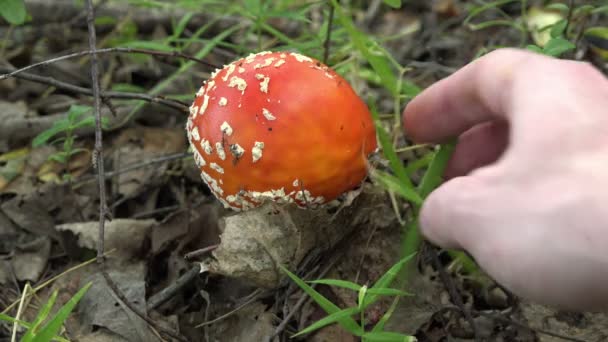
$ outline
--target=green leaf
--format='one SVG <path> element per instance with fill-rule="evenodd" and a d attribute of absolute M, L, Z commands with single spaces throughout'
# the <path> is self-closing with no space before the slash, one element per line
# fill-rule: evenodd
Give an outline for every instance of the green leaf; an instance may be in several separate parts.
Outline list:
<path fill-rule="evenodd" d="M 423 156 L 410 162 L 405 168 L 407 174 L 411 176 L 412 175 L 418 170 L 428 166 L 432 160 L 434 155 L 434 153 L 430 152 L 432 153 L 427 153 Z"/>
<path fill-rule="evenodd" d="M 27 328 L 29 329 L 33 326 L 29 323 L 21 320 L 18 320 L 12 317 L 2 313 L 0 313 L 0 320 L 11 323 L 15 323 Z"/>
<path fill-rule="evenodd" d="M 13 25 L 20 25 L 24 23 L 26 19 L 27 15 L 27 11 L 25 5 L 24 0 L 0 0 L 0 15 L 8 22 Z"/>
<path fill-rule="evenodd" d="M 544 53 L 542 49 L 542 48 L 538 47 L 540 46 L 534 45 L 530 45 L 526 46 L 526 49 L 537 53 L 542 54 Z"/>
<path fill-rule="evenodd" d="M 364 341 L 377 342 L 410 342 L 417 341 L 412 336 L 391 332 L 370 332 L 363 334 Z"/>
<path fill-rule="evenodd" d="M 31 329 L 29 329 L 22 339 L 22 342 L 32 341 L 35 335 L 35 333 L 39 327 L 48 316 L 56 300 L 58 293 L 56 289 L 51 295 L 48 300 L 40 310 L 35 320 Z"/>
<path fill-rule="evenodd" d="M 416 253 L 413 253 L 403 258 L 389 269 L 380 279 L 378 279 L 371 289 L 377 289 L 388 288 L 392 282 L 393 282 L 397 275 L 404 266 Z M 375 302 L 379 295 L 371 293 L 366 297 L 363 307 L 367 307 Z"/>
<path fill-rule="evenodd" d="M 82 127 L 94 127 L 95 125 L 95 117 L 93 116 L 89 116 L 76 123 L 72 126 L 72 129 L 75 130 Z"/>
<path fill-rule="evenodd" d="M 443 179 L 443 173 L 450 158 L 455 146 L 454 141 L 443 145 L 440 145 L 434 156 L 419 185 L 418 189 L 418 193 L 422 198 L 426 198 L 430 192 L 440 185 Z"/>
<path fill-rule="evenodd" d="M 342 311 L 339 307 L 334 304 L 321 294 L 311 287 L 298 277 L 285 268 L 284 266 L 280 265 L 280 269 L 285 273 L 305 292 L 326 312 L 330 315 Z M 346 330 L 356 336 L 361 336 L 363 333 L 363 329 L 358 325 L 356 321 L 349 316 L 340 316 L 337 322 Z"/>
<path fill-rule="evenodd" d="M 601 7 L 597 7 L 597 8 L 592 5 L 582 5 L 580 6 L 575 8 L 571 16 L 577 18 L 575 17 L 586 16 L 592 14 L 598 13 L 600 12 L 595 12 L 599 9 L 601 9 Z M 608 9 L 608 6 L 602 6 L 607 8 L 603 9 L 605 10 Z"/>
<path fill-rule="evenodd" d="M 301 331 L 291 336 L 292 338 L 317 330 L 330 324 L 332 324 L 354 315 L 361 311 L 356 307 L 354 308 L 349 308 L 338 311 L 323 318 L 317 321 Z M 357 335 L 357 336 L 361 336 L 361 333 Z"/>
<path fill-rule="evenodd" d="M 603 50 L 608 50 L 608 27 L 604 27 L 600 26 L 601 27 L 591 27 L 585 30 L 584 34 L 584 38 L 587 43 L 592 47 L 596 49 Z"/>
<path fill-rule="evenodd" d="M 563 35 L 568 22 L 566 19 L 561 19 L 556 23 L 551 26 L 550 35 L 553 38 L 557 38 Z"/>
<path fill-rule="evenodd" d="M 416 205 L 421 205 L 423 201 L 419 194 L 414 190 L 413 190 L 402 183 L 399 178 L 385 172 L 377 170 L 373 170 L 371 173 L 373 179 L 374 179 L 380 183 L 386 188 L 398 194 L 407 200 L 414 203 Z"/>
<path fill-rule="evenodd" d="M 361 286 L 355 283 L 349 281 L 334 279 L 320 279 L 318 280 L 308 281 L 308 283 L 321 284 L 335 286 L 350 289 L 355 291 L 359 291 L 361 287 Z"/>
<path fill-rule="evenodd" d="M 574 44 L 567 40 L 562 38 L 553 38 L 547 42 L 543 49 L 543 53 L 544 53 L 550 56 L 557 57 L 566 52 L 575 49 L 576 47 Z"/>
<path fill-rule="evenodd" d="M 384 0 L 384 3 L 391 7 L 396 8 L 400 8 L 402 5 L 401 0 Z"/>
<path fill-rule="evenodd" d="M 382 127 L 381 122 L 376 110 L 372 104 L 370 109 L 376 128 L 378 139 L 384 155 L 388 160 L 391 168 L 398 179 L 402 187 L 404 187 L 407 192 L 414 192 L 414 187 L 401 160 L 395 151 L 389 133 Z"/>
<path fill-rule="evenodd" d="M 95 18 L 95 24 L 100 26 L 107 25 L 114 25 L 118 22 L 117 18 L 109 16 L 101 16 Z"/>
<path fill-rule="evenodd" d="M 471 20 L 475 17 L 486 11 L 499 7 L 506 4 L 511 3 L 509 2 L 522 1 L 520 0 L 502 0 L 500 1 L 496 1 L 484 4 L 484 5 L 476 7 L 469 11 L 469 14 L 465 19 L 463 23 L 464 25 L 468 25 L 470 21 Z"/>
<path fill-rule="evenodd" d="M 38 147 L 46 143 L 50 139 L 57 134 L 64 131 L 69 128 L 70 125 L 67 119 L 63 119 L 55 122 L 52 127 L 42 132 L 35 137 L 32 142 L 32 147 Z"/>
<path fill-rule="evenodd" d="M 81 116 L 88 112 L 92 111 L 93 108 L 91 106 L 73 105 L 72 105 L 69 110 L 67 115 L 68 119 L 71 123 L 75 123 Z"/>
<path fill-rule="evenodd" d="M 182 17 L 174 29 L 173 33 L 171 37 L 172 38 L 176 38 L 180 36 L 182 34 L 186 27 L 188 23 L 194 15 L 194 12 L 190 12 L 188 13 Z"/>
<path fill-rule="evenodd" d="M 608 5 L 603 5 L 598 7 L 594 9 L 593 9 L 591 13 L 596 14 L 602 14 L 606 12 L 608 12 Z"/>
<path fill-rule="evenodd" d="M 61 164 L 65 164 L 67 162 L 68 154 L 67 152 L 58 152 L 54 154 L 49 156 L 48 159 L 51 160 L 55 161 Z"/>
<path fill-rule="evenodd" d="M 358 294 L 358 307 L 360 310 L 364 309 L 363 307 L 365 296 L 366 298 L 367 288 L 368 290 L 367 286 L 363 286 L 359 289 Z"/>
<path fill-rule="evenodd" d="M 569 11 L 569 6 L 565 4 L 561 3 L 553 3 L 546 6 L 547 11 L 548 10 L 554 10 L 558 11 L 567 12 Z"/>
<path fill-rule="evenodd" d="M 392 288 L 370 288 L 372 289 L 367 289 L 367 293 L 372 294 L 374 294 L 384 296 L 412 296 L 412 294 L 405 291 L 400 290 Z"/>
<path fill-rule="evenodd" d="M 36 336 L 36 341 L 50 341 L 57 333 L 66 320 L 80 300 L 85 294 L 92 285 L 91 281 L 82 288 L 61 308 L 59 310 L 53 319 L 44 326 Z"/>

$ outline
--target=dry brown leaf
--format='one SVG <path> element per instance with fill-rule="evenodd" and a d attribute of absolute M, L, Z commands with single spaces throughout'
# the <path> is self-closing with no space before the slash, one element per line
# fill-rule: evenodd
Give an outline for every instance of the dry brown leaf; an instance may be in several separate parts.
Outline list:
<path fill-rule="evenodd" d="M 144 342 L 161 341 L 151 331 L 147 323 L 128 308 L 118 299 L 109 287 L 101 274 L 95 272 L 93 276 L 82 278 L 81 286 L 89 282 L 94 283 L 82 299 L 78 306 L 82 324 L 89 328 L 84 331 L 90 334 L 95 326 L 103 327 L 129 341 L 138 342 Z M 113 264 L 112 270 L 108 272 L 110 276 L 132 305 L 142 312 L 146 312 L 146 302 L 145 295 L 146 291 L 145 276 L 146 268 L 144 262 Z"/>
<path fill-rule="evenodd" d="M 186 139 L 182 128 L 168 128 L 136 127 L 122 131 L 120 135 L 112 142 L 111 153 L 113 160 L 113 166 L 114 170 L 118 170 L 125 166 L 143 162 L 147 160 L 160 157 L 166 155 L 178 153 L 185 150 L 186 146 Z M 118 193 L 127 197 L 131 197 L 136 195 L 152 184 L 155 184 L 161 180 L 167 168 L 167 163 L 160 163 L 150 167 L 144 167 L 118 175 L 115 179 L 118 183 Z"/>
<path fill-rule="evenodd" d="M 273 319 L 274 315 L 268 311 L 266 305 L 259 302 L 254 302 L 244 307 L 232 316 L 220 321 L 212 326 L 210 329 L 211 340 L 215 341 L 236 342 L 265 341 L 274 332 Z"/>
<path fill-rule="evenodd" d="M 28 243 L 18 246 L 14 256 L 11 261 L 12 267 L 15 273 L 16 278 L 20 281 L 28 281 L 33 283 L 37 283 L 47 265 L 51 250 L 51 241 L 47 236 L 42 236 Z"/>
<path fill-rule="evenodd" d="M 145 240 L 156 221 L 151 219 L 146 220 L 120 219 L 116 219 L 105 223 L 105 247 L 107 250 L 116 249 L 116 253 L 123 258 L 130 258 L 141 252 Z M 57 231 L 69 231 L 77 236 L 79 246 L 88 249 L 95 250 L 99 239 L 98 233 L 99 225 L 98 221 L 70 223 L 56 226 Z"/>

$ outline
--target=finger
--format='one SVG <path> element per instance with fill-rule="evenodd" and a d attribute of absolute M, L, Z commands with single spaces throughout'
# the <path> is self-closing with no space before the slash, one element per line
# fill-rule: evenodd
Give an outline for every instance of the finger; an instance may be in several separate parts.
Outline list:
<path fill-rule="evenodd" d="M 475 126 L 461 135 L 449 161 L 444 175 L 447 180 L 456 177 L 465 175 L 477 168 L 488 165 L 496 161 L 500 157 L 507 147 L 509 138 L 508 129 L 508 124 L 504 121 L 492 121 Z"/>
<path fill-rule="evenodd" d="M 430 241 L 441 247 L 451 249 L 458 249 L 471 251 L 476 250 L 476 242 L 483 240 L 483 232 L 488 225 L 489 221 L 498 215 L 495 211 L 502 206 L 498 205 L 491 206 L 491 198 L 488 194 L 489 184 L 479 177 L 465 176 L 451 179 L 435 190 L 429 195 L 421 207 L 419 221 L 421 233 Z"/>
<path fill-rule="evenodd" d="M 518 68 L 536 61 L 544 60 L 548 58 L 528 51 L 512 49 L 501 49 L 492 52 L 467 65 L 455 73 L 431 86 L 415 98 L 408 104 L 403 113 L 404 128 L 409 137 L 418 142 L 439 143 L 458 135 L 479 123 L 499 118 L 509 120 L 509 108 L 513 93 L 514 75 Z"/>

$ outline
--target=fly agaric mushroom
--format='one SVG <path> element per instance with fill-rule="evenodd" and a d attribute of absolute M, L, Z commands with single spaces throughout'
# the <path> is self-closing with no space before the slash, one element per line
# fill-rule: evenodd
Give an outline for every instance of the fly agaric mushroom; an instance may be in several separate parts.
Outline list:
<path fill-rule="evenodd" d="M 214 72 L 197 93 L 187 121 L 187 135 L 203 179 L 215 196 L 228 208 L 243 210 L 257 207 L 268 201 L 296 204 L 300 207 L 317 207 L 328 203 L 359 186 L 367 174 L 367 156 L 377 149 L 375 128 L 368 108 L 351 87 L 340 75 L 318 61 L 300 54 L 285 52 L 261 52 L 235 61 Z"/>

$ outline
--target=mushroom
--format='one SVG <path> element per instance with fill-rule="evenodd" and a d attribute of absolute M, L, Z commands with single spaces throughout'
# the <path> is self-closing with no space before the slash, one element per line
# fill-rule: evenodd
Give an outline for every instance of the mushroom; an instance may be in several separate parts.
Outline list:
<path fill-rule="evenodd" d="M 316 60 L 298 53 L 265 51 L 239 59 L 214 72 L 197 93 L 187 121 L 187 135 L 203 180 L 224 206 L 239 211 L 258 207 L 266 202 L 293 203 L 302 208 L 313 208 L 322 206 L 359 187 L 367 174 L 367 157 L 377 149 L 375 126 L 366 104 L 361 100 L 345 79 L 327 66 Z"/>

